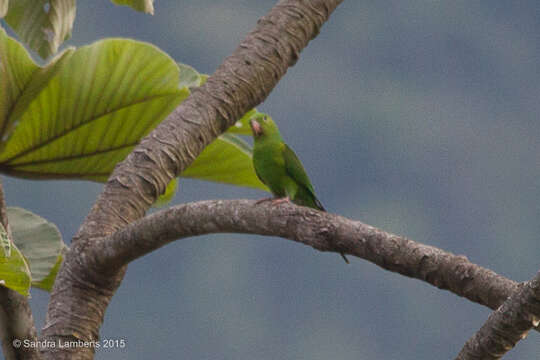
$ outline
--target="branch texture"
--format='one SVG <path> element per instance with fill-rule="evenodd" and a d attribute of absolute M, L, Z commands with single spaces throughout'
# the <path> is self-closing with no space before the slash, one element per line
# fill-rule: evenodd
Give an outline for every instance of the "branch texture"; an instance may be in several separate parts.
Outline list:
<path fill-rule="evenodd" d="M 164 193 L 167 183 L 190 165 L 202 150 L 246 112 L 263 101 L 285 73 L 297 60 L 300 52 L 319 32 L 322 25 L 342 0 L 282 0 L 265 16 L 259 20 L 256 27 L 242 42 L 232 55 L 228 57 L 203 86 L 197 89 L 147 137 L 134 150 L 114 171 L 104 189 L 72 242 L 72 246 L 59 272 L 52 293 L 42 338 L 48 341 L 73 340 L 96 341 L 106 307 L 122 280 L 125 268 L 104 274 L 96 272 L 88 265 L 97 260 L 88 258 L 86 250 L 97 238 L 109 235 L 128 224 L 142 217 L 160 193 Z M 48 348 L 43 353 L 50 359 L 72 358 L 75 352 L 79 359 L 93 358 L 93 348 L 65 348 L 54 353 Z"/>
<path fill-rule="evenodd" d="M 434 247 L 421 244 L 400 236 L 385 232 L 374 227 L 336 215 L 290 204 L 275 206 L 270 203 L 257 203 L 251 200 L 214 200 L 184 204 L 154 213 L 126 227 L 107 238 L 101 238 L 91 250 L 96 252 L 96 267 L 109 270 L 120 268 L 129 262 L 177 239 L 211 233 L 247 233 L 277 236 L 300 242 L 321 251 L 343 252 L 370 261 L 385 269 L 424 281 L 480 304 L 496 309 L 518 288 L 518 284 L 489 270 L 468 261 L 466 257 L 455 255 Z"/>
<path fill-rule="evenodd" d="M 530 329 L 539 325 L 540 321 L 540 272 L 538 272 L 534 278 L 528 282 L 521 285 L 518 291 L 512 295 L 495 311 L 491 314 L 486 322 L 477 333 L 468 340 L 456 359 L 459 360 L 494 360 L 499 359 L 516 345 L 518 341 L 526 337 Z"/>
<path fill-rule="evenodd" d="M 143 216 L 159 194 L 163 193 L 169 181 L 187 168 L 209 143 L 235 123 L 239 118 L 266 98 L 290 66 L 295 64 L 301 51 L 319 32 L 320 28 L 341 1 L 305 0 L 282 0 L 266 15 L 259 20 L 255 29 L 247 35 L 232 55 L 226 58 L 213 75 L 174 111 L 148 136 L 135 149 L 114 171 L 95 205 L 82 226 L 77 237 L 108 235 L 127 224 Z"/>

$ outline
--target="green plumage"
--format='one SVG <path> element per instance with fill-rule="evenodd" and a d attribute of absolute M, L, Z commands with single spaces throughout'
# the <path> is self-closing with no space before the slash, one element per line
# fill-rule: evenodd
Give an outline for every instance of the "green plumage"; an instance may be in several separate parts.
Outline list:
<path fill-rule="evenodd" d="M 261 115 L 255 118 L 250 121 L 254 137 L 253 160 L 253 164 L 257 175 L 262 182 L 269 187 L 273 195 L 278 198 L 283 198 L 287 197 L 293 202 L 299 205 L 306 206 L 324 211 L 325 209 L 317 198 L 312 185 L 308 177 L 304 168 L 296 155 L 283 141 L 276 125 L 270 117 L 266 115 Z"/>
<path fill-rule="evenodd" d="M 283 141 L 278 128 L 272 119 L 268 115 L 260 114 L 250 120 L 250 123 L 254 138 L 253 159 L 253 163 L 257 176 L 264 184 L 268 186 L 272 193 L 277 198 L 283 198 L 288 199 L 298 205 L 305 206 L 324 211 L 325 210 L 321 203 L 317 198 L 312 185 L 302 164 L 294 152 Z M 346 263 L 350 263 L 342 252 L 341 255 Z"/>

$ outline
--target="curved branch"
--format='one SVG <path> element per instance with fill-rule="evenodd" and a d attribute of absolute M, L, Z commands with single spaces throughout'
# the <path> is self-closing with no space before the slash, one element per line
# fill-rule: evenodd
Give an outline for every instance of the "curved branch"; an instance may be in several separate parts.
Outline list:
<path fill-rule="evenodd" d="M 208 144 L 234 124 L 236 120 L 263 101 L 267 97 L 290 66 L 294 65 L 304 47 L 318 34 L 321 27 L 342 0 L 282 0 L 266 15 L 259 20 L 254 30 L 248 34 L 233 53 L 225 59 L 212 76 L 177 108 L 117 166 L 96 203 L 75 238 L 105 236 L 133 221 L 142 217 L 170 181 L 190 165 Z"/>
<path fill-rule="evenodd" d="M 491 314 L 486 322 L 466 343 L 455 360 L 473 360 L 477 359 L 494 360 L 499 359 L 516 345 L 518 341 L 525 338 L 531 328 L 539 325 L 540 319 L 540 272 L 538 272 L 534 278 L 528 282 L 521 285 L 519 290 L 508 298 L 496 311 Z"/>
<path fill-rule="evenodd" d="M 435 286 L 494 309 L 501 305 L 518 287 L 517 283 L 468 261 L 466 257 L 452 254 L 431 246 L 424 245 L 400 236 L 385 232 L 374 227 L 336 215 L 290 204 L 275 206 L 269 203 L 257 203 L 251 200 L 214 200 L 184 204 L 154 213 L 93 244 L 89 252 L 95 252 L 95 256 L 88 256 L 95 261 L 92 265 L 104 272 L 112 271 L 176 239 L 205 234 L 230 232 L 278 236 L 300 242 L 321 251 L 343 252 L 372 262 L 388 270 L 425 281 Z"/>
<path fill-rule="evenodd" d="M 88 260 L 85 251 L 97 238 L 111 234 L 128 224 L 142 217 L 160 193 L 164 192 L 167 184 L 190 164 L 202 150 L 246 112 L 263 101 L 285 73 L 297 60 L 300 52 L 318 33 L 323 24 L 342 0 L 281 0 L 269 13 L 259 20 L 254 30 L 249 33 L 232 55 L 225 59 L 223 63 L 202 87 L 198 88 L 150 134 L 145 138 L 123 162 L 118 165 L 72 242 L 72 246 L 58 274 L 51 296 L 43 337 L 45 341 L 78 340 L 92 342 L 97 340 L 106 307 L 122 280 L 125 268 L 106 276 L 81 266 L 82 260 Z M 55 359 L 72 358 L 76 352 L 77 359 L 93 358 L 93 348 L 64 348 L 54 353 L 49 348 L 43 351 L 46 358 Z"/>

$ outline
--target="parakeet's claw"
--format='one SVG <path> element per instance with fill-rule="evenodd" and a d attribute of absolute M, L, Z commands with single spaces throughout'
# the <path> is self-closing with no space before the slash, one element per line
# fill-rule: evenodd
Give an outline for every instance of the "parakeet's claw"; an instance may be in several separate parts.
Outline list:
<path fill-rule="evenodd" d="M 271 198 L 272 197 L 268 198 L 264 198 L 256 201 L 255 205 L 257 205 L 261 203 L 269 201 L 272 201 L 276 198 Z"/>
<path fill-rule="evenodd" d="M 340 253 L 340 254 L 344 260 L 347 264 L 350 264 L 349 260 L 347 258 L 343 252 Z"/>

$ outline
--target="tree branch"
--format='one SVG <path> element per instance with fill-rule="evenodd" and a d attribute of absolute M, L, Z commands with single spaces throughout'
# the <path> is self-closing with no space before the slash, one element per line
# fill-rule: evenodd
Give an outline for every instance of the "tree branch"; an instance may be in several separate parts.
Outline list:
<path fill-rule="evenodd" d="M 466 257 L 452 254 L 378 229 L 371 226 L 336 215 L 290 204 L 275 206 L 269 203 L 257 203 L 251 200 L 214 200 L 184 204 L 157 212 L 127 226 L 109 237 L 101 239 L 92 246 L 88 253 L 96 252 L 88 257 L 96 260 L 92 265 L 107 272 L 116 269 L 176 239 L 211 233 L 247 233 L 277 236 L 300 242 L 321 251 L 342 252 L 362 258 L 394 272 L 425 281 L 437 287 L 494 309 L 501 305 L 518 287 L 517 283 L 468 261 Z"/>
<path fill-rule="evenodd" d="M 14 359 L 39 359 L 39 354 L 36 348 L 23 346 L 14 347 L 12 342 L 28 340 L 35 343 L 37 336 L 31 309 L 27 298 L 13 290 L 0 286 L 0 335 L 2 343 L 2 348 L 5 359 L 9 360 Z M 0 182 L 0 221 L 6 230 L 8 234 L 9 239 L 12 240 L 11 231 L 8 222 L 5 199 L 2 185 Z"/>
<path fill-rule="evenodd" d="M 192 95 L 177 108 L 118 165 L 74 240 L 86 236 L 97 237 L 110 234 L 127 224 L 142 217 L 158 196 L 164 192 L 168 183 L 190 165 L 206 146 L 236 122 L 239 118 L 266 98 L 290 66 L 295 64 L 303 48 L 318 34 L 321 27 L 342 0 L 282 0 L 266 15 L 259 20 L 254 30 L 248 34 L 233 53 L 225 59 L 215 72 L 201 87 L 193 89 Z"/>
<path fill-rule="evenodd" d="M 485 323 L 466 343 L 455 360 L 494 360 L 499 359 L 516 345 L 518 341 L 526 337 L 530 329 L 539 325 L 540 319 L 540 272 L 538 272 L 534 278 L 528 282 L 521 284 L 519 290 L 512 295 L 495 311 L 491 314 Z"/>
<path fill-rule="evenodd" d="M 297 60 L 300 52 L 319 32 L 322 25 L 342 0 L 281 0 L 269 13 L 259 20 L 254 30 L 249 33 L 232 55 L 228 57 L 204 85 L 197 89 L 149 135 L 144 139 L 125 160 L 117 166 L 92 209 L 73 240 L 72 245 L 58 274 L 52 293 L 43 334 L 43 340 L 58 342 L 63 339 L 74 340 L 96 341 L 106 307 L 121 282 L 125 269 L 104 275 L 82 265 L 96 259 L 88 259 L 85 252 L 92 242 L 99 238 L 113 233 L 124 226 L 142 217 L 159 194 L 163 193 L 168 182 L 189 166 L 202 150 L 246 112 L 263 101 L 285 73 Z M 94 350 L 86 348 L 64 348 L 56 352 L 49 348 L 44 353 L 48 359 L 71 358 L 75 352 L 80 359 L 92 358 Z"/>

